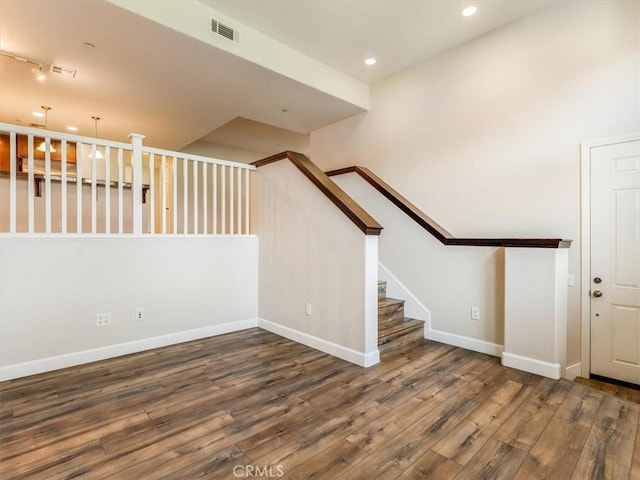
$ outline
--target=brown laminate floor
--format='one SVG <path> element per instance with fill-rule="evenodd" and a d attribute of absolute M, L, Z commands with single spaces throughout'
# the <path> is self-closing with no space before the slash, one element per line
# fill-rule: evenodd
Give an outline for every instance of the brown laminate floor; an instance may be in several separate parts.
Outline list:
<path fill-rule="evenodd" d="M 380 365 L 364 369 L 256 328 L 0 384 L 0 479 L 146 479 L 247 478 L 324 479 L 527 479 L 640 479 L 640 405 L 577 383 L 551 380 L 503 367 L 496 358 L 429 341 L 403 347 L 403 353 L 387 352 Z"/>
<path fill-rule="evenodd" d="M 575 380 L 576 382 L 604 392 L 606 392 L 621 398 L 640 404 L 640 388 L 632 388 L 607 382 L 592 378 L 577 377 Z"/>

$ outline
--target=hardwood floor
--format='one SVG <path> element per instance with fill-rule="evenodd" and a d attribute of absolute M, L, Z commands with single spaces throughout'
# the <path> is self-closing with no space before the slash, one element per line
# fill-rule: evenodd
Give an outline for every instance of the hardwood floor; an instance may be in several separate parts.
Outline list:
<path fill-rule="evenodd" d="M 576 377 L 575 382 L 583 384 L 592 387 L 592 388 L 606 392 L 635 403 L 640 403 L 640 387 L 636 388 L 632 388 L 629 386 L 619 385 L 603 381 L 593 378 Z"/>
<path fill-rule="evenodd" d="M 550 380 L 501 366 L 496 358 L 428 341 L 421 342 L 400 353 L 387 352 L 381 364 L 366 370 L 263 331 L 252 329 L 0 384 L 0 479 L 136 479 L 253 478 L 318 479 L 550 479 L 640 479 L 640 405 L 574 382 Z"/>

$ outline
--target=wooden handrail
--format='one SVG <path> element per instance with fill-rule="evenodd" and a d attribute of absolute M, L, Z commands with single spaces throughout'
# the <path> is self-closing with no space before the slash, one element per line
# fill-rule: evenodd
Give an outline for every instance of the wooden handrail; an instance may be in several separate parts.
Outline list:
<path fill-rule="evenodd" d="M 258 168 L 277 161 L 287 159 L 294 165 L 315 185 L 361 230 L 367 235 L 379 235 L 383 227 L 351 198 L 334 182 L 304 155 L 300 153 L 289 151 L 285 151 L 257 161 L 252 163 Z"/>
<path fill-rule="evenodd" d="M 424 213 L 398 192 L 367 168 L 358 166 L 352 166 L 325 172 L 328 177 L 349 173 L 356 173 L 371 185 L 390 201 L 443 244 L 447 245 L 470 246 L 511 247 L 550 248 L 569 248 L 573 241 L 556 238 L 457 238 Z"/>

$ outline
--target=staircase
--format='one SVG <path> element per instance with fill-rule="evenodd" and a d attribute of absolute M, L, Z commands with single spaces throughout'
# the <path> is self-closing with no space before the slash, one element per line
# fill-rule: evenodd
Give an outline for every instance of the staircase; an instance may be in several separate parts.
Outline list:
<path fill-rule="evenodd" d="M 412 319 L 404 317 L 404 300 L 390 298 L 386 296 L 386 282 L 378 282 L 378 346 L 381 354 L 395 350 L 404 345 L 421 341 L 424 337 L 424 321 Z"/>

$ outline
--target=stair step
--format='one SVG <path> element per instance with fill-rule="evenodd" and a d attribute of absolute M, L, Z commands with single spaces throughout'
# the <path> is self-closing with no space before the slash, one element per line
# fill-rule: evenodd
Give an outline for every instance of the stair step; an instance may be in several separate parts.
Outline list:
<path fill-rule="evenodd" d="M 378 321 L 379 325 L 389 321 L 400 320 L 404 318 L 404 300 L 397 299 L 386 297 L 378 298 Z"/>
<path fill-rule="evenodd" d="M 385 281 L 378 281 L 378 298 L 382 298 L 386 297 L 386 292 L 387 282 Z"/>
<path fill-rule="evenodd" d="M 402 318 L 388 321 L 378 324 L 378 345 L 381 353 L 392 349 L 399 346 L 419 341 L 424 338 L 424 321 L 407 318 Z"/>

